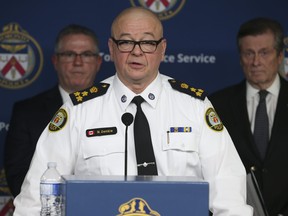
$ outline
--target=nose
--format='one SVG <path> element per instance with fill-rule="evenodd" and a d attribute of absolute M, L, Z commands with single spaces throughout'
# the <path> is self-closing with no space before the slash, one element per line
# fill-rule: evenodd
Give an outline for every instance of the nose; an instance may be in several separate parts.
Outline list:
<path fill-rule="evenodd" d="M 77 54 L 74 59 L 73 63 L 76 64 L 83 64 L 83 60 L 82 59 L 81 54 Z"/>
<path fill-rule="evenodd" d="M 135 55 L 139 55 L 143 54 L 143 52 L 140 47 L 140 44 L 135 44 L 135 45 L 131 53 Z"/>
<path fill-rule="evenodd" d="M 260 55 L 257 53 L 256 53 L 253 59 L 253 65 L 257 66 L 258 64 L 259 66 L 260 60 Z"/>

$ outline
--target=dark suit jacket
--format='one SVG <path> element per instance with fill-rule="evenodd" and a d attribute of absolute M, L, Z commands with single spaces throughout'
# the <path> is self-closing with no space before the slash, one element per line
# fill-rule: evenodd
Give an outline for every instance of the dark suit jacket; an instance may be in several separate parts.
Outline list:
<path fill-rule="evenodd" d="M 62 99 L 57 85 L 54 88 L 39 94 L 31 98 L 18 102 L 14 103 L 10 124 L 5 143 L 4 164 L 7 182 L 12 194 L 14 197 L 20 193 L 21 185 L 29 168 L 32 157 L 33 156 L 38 139 L 45 128 L 56 112 L 62 104 Z"/>
<path fill-rule="evenodd" d="M 247 172 L 250 172 L 251 166 L 256 169 L 255 174 L 263 195 L 268 211 L 271 216 L 275 216 L 281 212 L 284 216 L 288 215 L 288 82 L 281 78 L 281 84 L 277 106 L 270 140 L 266 156 L 263 162 L 261 161 L 255 145 L 248 118 L 248 115 L 246 103 L 246 85 L 244 80 L 238 84 L 219 91 L 208 96 L 215 108 L 220 118 L 228 130 L 245 167 Z"/>

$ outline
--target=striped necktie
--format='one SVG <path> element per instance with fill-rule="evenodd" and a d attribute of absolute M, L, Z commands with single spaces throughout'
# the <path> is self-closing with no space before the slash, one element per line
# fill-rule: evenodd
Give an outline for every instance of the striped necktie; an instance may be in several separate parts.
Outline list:
<path fill-rule="evenodd" d="M 267 112 L 266 101 L 266 97 L 268 93 L 268 91 L 264 90 L 260 90 L 259 93 L 260 98 L 259 103 L 257 107 L 255 121 L 254 134 L 254 138 L 256 145 L 257 146 L 262 160 L 265 158 L 267 148 L 269 140 L 269 122 Z"/>

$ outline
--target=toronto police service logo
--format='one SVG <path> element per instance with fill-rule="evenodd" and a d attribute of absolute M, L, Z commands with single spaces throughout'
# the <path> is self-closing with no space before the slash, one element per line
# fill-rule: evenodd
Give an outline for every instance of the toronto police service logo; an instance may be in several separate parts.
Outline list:
<path fill-rule="evenodd" d="M 15 23 L 10 23 L 2 28 L 2 32 L 0 32 L 0 87 L 8 88 L 13 89 L 21 88 L 31 84 L 39 75 L 42 69 L 43 65 L 43 53 L 41 48 L 35 39 L 28 34 L 28 32 L 21 28 L 19 24 Z"/>
<path fill-rule="evenodd" d="M 209 128 L 210 128 L 216 131 L 222 131 L 224 127 L 222 122 L 221 121 L 219 117 L 214 109 L 215 108 L 209 107 L 211 108 L 208 108 L 205 114 L 206 123 L 208 124 Z"/>
<path fill-rule="evenodd" d="M 170 18 L 176 15 L 182 8 L 185 2 L 185 0 L 137 0 L 130 0 L 132 6 L 141 6 L 146 8 L 157 14 L 158 16 L 161 20 L 165 20 Z"/>
<path fill-rule="evenodd" d="M 56 132 L 62 129 L 65 125 L 68 119 L 68 116 L 66 110 L 62 108 L 60 108 L 53 117 L 49 124 L 49 128 L 48 126 L 50 132 Z"/>
<path fill-rule="evenodd" d="M 116 215 L 119 216 L 161 216 L 158 212 L 152 209 L 144 199 L 136 197 L 121 205 L 118 210 L 120 214 Z"/>

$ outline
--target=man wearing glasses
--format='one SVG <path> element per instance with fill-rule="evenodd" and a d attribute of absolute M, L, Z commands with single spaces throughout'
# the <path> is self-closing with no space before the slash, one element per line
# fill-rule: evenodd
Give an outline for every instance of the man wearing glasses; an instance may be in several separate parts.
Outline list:
<path fill-rule="evenodd" d="M 283 192 L 288 190 L 288 142 L 287 138 L 288 126 L 288 82 L 284 78 L 280 76 L 284 55 L 284 31 L 279 21 L 269 18 L 261 17 L 257 17 L 246 21 L 239 28 L 236 39 L 238 47 L 239 57 L 240 62 L 243 72 L 245 78 L 238 83 L 219 90 L 210 95 L 209 97 L 215 107 L 228 130 L 245 167 L 248 175 L 255 175 L 259 188 L 259 194 L 263 196 L 263 199 L 269 215 L 288 216 L 288 193 Z"/>
<path fill-rule="evenodd" d="M 98 40 L 95 34 L 92 30 L 80 25 L 70 25 L 63 28 L 59 33 L 56 39 L 55 46 L 55 53 L 52 58 L 53 63 L 58 77 L 58 84 L 54 87 L 31 98 L 18 102 L 14 104 L 10 126 L 7 136 L 5 146 L 5 157 L 4 161 L 7 180 L 11 192 L 14 197 L 20 193 L 21 186 L 29 167 L 39 137 L 44 129 L 60 106 L 69 99 L 69 93 L 85 89 L 93 85 L 96 76 L 102 63 L 102 59 L 99 55 L 99 47 Z"/>
<path fill-rule="evenodd" d="M 52 120 L 43 133 L 37 144 L 37 148 L 30 168 L 24 182 L 20 195 L 16 197 L 15 202 L 16 209 L 15 216 L 25 213 L 31 215 L 39 215 L 40 208 L 39 195 L 39 179 L 48 161 L 55 161 L 58 165 L 60 174 L 91 175 L 124 175 L 126 170 L 128 175 L 190 176 L 194 176 L 209 182 L 210 194 L 210 209 L 214 215 L 252 216 L 252 208 L 246 204 L 246 176 L 244 168 L 228 134 L 209 101 L 204 95 L 203 90 L 192 87 L 159 73 L 159 66 L 164 57 L 167 43 L 163 35 L 163 27 L 157 16 L 150 11 L 140 7 L 133 7 L 125 10 L 118 15 L 112 24 L 111 33 L 108 43 L 111 59 L 115 62 L 116 74 L 98 85 L 71 95 L 72 103 L 67 101 L 55 115 L 67 116 L 63 123 L 56 123 Z M 122 117 L 126 113 L 131 113 L 133 122 L 128 132 L 127 154 L 125 150 L 125 133 L 126 125 L 131 124 Z M 124 164 L 127 155 L 127 170 Z"/>

